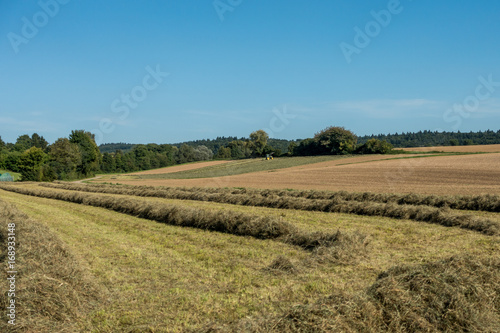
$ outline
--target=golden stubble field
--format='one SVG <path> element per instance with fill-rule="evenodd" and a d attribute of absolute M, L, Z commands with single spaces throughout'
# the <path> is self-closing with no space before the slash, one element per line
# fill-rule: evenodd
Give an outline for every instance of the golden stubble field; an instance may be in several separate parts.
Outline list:
<path fill-rule="evenodd" d="M 120 183 L 134 185 L 173 186 L 230 187 L 307 189 L 328 190 L 336 191 L 341 190 L 362 192 L 366 191 L 384 193 L 411 193 L 446 195 L 461 194 L 500 194 L 500 153 L 422 157 L 406 156 L 411 158 L 388 159 L 380 156 L 359 156 L 344 159 L 282 169 L 222 177 L 191 179 L 166 179 L 116 180 Z"/>
<path fill-rule="evenodd" d="M 430 147 L 404 148 L 402 150 L 413 152 L 411 151 L 418 152 L 429 152 L 433 151 L 446 152 L 464 152 L 468 153 L 479 152 L 484 152 L 489 153 L 500 152 L 500 144 L 496 144 L 492 145 L 481 145 L 459 146 L 452 146 Z"/>

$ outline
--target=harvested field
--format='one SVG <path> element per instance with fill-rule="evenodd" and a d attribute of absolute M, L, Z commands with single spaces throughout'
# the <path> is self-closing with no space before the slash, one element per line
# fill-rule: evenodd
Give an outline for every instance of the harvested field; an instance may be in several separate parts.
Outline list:
<path fill-rule="evenodd" d="M 318 247 L 335 246 L 339 240 L 347 238 L 339 232 L 334 234 L 314 233 L 299 230 L 289 223 L 268 217 L 262 217 L 246 214 L 236 213 L 232 211 L 221 211 L 215 212 L 207 210 L 167 204 L 146 204 L 141 200 L 90 194 L 77 192 L 70 192 L 52 191 L 0 184 L 1 189 L 27 195 L 66 201 L 109 209 L 118 212 L 177 226 L 188 227 L 243 236 L 248 236 L 260 239 L 272 239 L 299 246 L 308 250 L 312 250 Z M 482 225 L 481 230 L 495 233 L 496 223 L 488 224 L 488 220 L 481 220 L 476 223 Z M 470 221 L 465 221 L 470 224 Z"/>
<path fill-rule="evenodd" d="M 361 193 L 342 191 L 335 192 L 329 191 L 305 190 L 295 190 L 232 188 L 172 187 L 134 186 L 126 186 L 99 184 L 92 184 L 78 185 L 73 183 L 61 182 L 59 183 L 42 183 L 38 186 L 53 188 L 98 193 L 123 194 L 135 196 L 207 201 L 237 204 L 254 204 L 259 201 L 255 196 L 275 198 L 275 197 L 288 198 L 301 198 L 315 200 L 342 200 L 364 202 L 372 202 L 414 205 L 424 205 L 441 208 L 447 207 L 452 209 L 493 212 L 500 212 L 500 195 L 452 196 L 420 195 L 414 194 L 380 194 L 368 192 L 359 192 Z M 239 195 L 243 195 L 247 198 L 251 196 L 255 199 L 253 203 L 247 200 L 240 199 Z"/>
<path fill-rule="evenodd" d="M 138 179 L 183 179 L 206 178 L 220 177 L 258 172 L 273 172 L 276 170 L 326 162 L 329 162 L 338 165 L 348 163 L 359 163 L 369 161 L 391 159 L 395 158 L 394 156 L 380 155 L 352 156 L 346 155 L 319 155 L 321 156 L 301 157 L 286 157 L 276 158 L 272 160 L 265 160 L 261 158 L 256 158 L 226 161 L 223 163 L 216 163 L 200 168 L 193 168 L 193 165 L 203 164 L 209 162 L 190 164 L 186 164 L 186 169 L 182 170 L 184 166 L 178 166 L 123 175 L 103 175 L 99 177 L 101 181 L 109 179 L 123 179 L 127 180 Z M 427 156 L 422 154 L 416 155 L 410 154 L 403 157 L 410 156 Z M 166 170 L 176 170 L 173 172 L 156 172 Z"/>
<path fill-rule="evenodd" d="M 437 151 L 442 152 L 453 152 L 468 153 L 485 152 L 487 153 L 500 152 L 500 144 L 496 144 L 492 145 L 480 145 L 458 146 L 446 146 L 428 147 L 406 148 L 400 148 L 403 150 L 411 152 L 433 152 Z"/>
<path fill-rule="evenodd" d="M 165 224 L 83 204 L 24 195 L 0 190 L 0 196 L 50 228 L 85 261 L 82 265 L 92 275 L 95 282 L 109 290 L 111 298 L 90 314 L 82 314 L 92 325 L 85 331 L 106 332 L 118 331 L 135 332 L 236 332 L 293 332 L 364 331 L 371 332 L 402 331 L 409 327 L 429 331 L 475 331 L 494 332 L 499 325 L 498 308 L 498 283 L 500 274 L 498 264 L 490 258 L 500 250 L 500 238 L 458 228 L 448 228 L 438 225 L 380 217 L 238 206 L 208 202 L 182 201 L 159 198 L 133 198 L 123 195 L 99 195 L 99 204 L 112 200 L 133 209 L 132 201 L 141 201 L 137 208 L 169 204 L 180 206 L 179 212 L 191 207 L 216 212 L 234 211 L 259 218 L 285 220 L 298 229 L 335 235 L 339 228 L 343 235 L 353 236 L 341 239 L 339 247 L 319 247 L 311 251 L 290 243 Z M 10 185 L 31 190 L 41 189 L 35 184 Z M 357 235 L 369 235 L 369 249 L 365 255 L 364 239 Z M 58 195 L 70 195 L 71 191 L 57 190 Z M 75 199 L 82 198 L 81 193 L 73 193 Z"/>
<path fill-rule="evenodd" d="M 195 200 L 263 207 L 346 213 L 361 215 L 390 217 L 400 219 L 407 219 L 469 229 L 492 235 L 500 234 L 500 222 L 467 214 L 453 212 L 447 207 L 441 209 L 424 205 L 413 206 L 404 204 L 399 205 L 395 202 L 381 203 L 368 200 L 364 201 L 353 201 L 345 200 L 341 197 L 326 199 L 310 199 L 285 195 L 280 196 L 274 195 L 264 196 L 255 191 L 240 194 L 222 193 L 204 193 L 200 191 L 184 191 L 177 189 L 156 190 L 151 188 L 124 188 L 119 186 L 87 185 L 68 184 L 64 185 L 48 185 L 44 187 L 64 189 L 73 189 L 79 191 L 102 193 L 121 194 L 174 199 Z M 26 194 L 72 201 L 80 203 L 85 200 L 84 194 L 78 198 L 77 192 L 69 193 L 55 192 L 0 185 L 3 189 Z M 485 197 L 484 200 L 491 201 L 495 212 L 498 206 L 498 197 Z M 95 204 L 101 204 L 98 199 Z M 124 205 L 131 206 L 131 202 Z M 114 203 L 109 207 L 115 207 Z"/>
<path fill-rule="evenodd" d="M 261 158 L 221 161 L 205 162 L 173 166 L 165 168 L 118 175 L 103 175 L 99 176 L 99 181 L 112 180 L 161 179 L 183 179 L 206 178 L 222 177 L 257 172 L 273 172 L 276 170 L 297 167 L 310 164 L 329 163 L 336 165 L 391 159 L 398 158 L 398 157 L 383 155 L 346 156 L 336 155 L 326 155 L 324 156 L 302 157 L 285 157 L 267 161 Z M 433 156 L 436 154 L 428 155 L 416 154 L 418 155 L 409 154 L 411 155 L 401 155 L 401 159 L 414 156 Z M 197 165 L 206 165 L 203 167 L 194 167 Z"/>
<path fill-rule="evenodd" d="M 141 175 L 160 174 L 164 174 L 177 172 L 184 171 L 193 170 L 207 167 L 217 165 L 224 164 L 230 161 L 212 161 L 193 163 L 178 165 L 166 167 L 165 168 L 149 170 L 131 173 L 125 175 Z"/>
<path fill-rule="evenodd" d="M 206 332 L 220 332 L 245 331 L 254 333 L 265 332 L 481 332 L 497 332 L 500 328 L 499 316 L 500 306 L 500 298 L 492 297 L 500 292 L 500 261 L 496 258 L 477 261 L 469 256 L 458 256 L 427 264 L 416 266 L 396 266 L 380 274 L 376 282 L 365 291 L 355 295 L 349 295 L 341 291 L 310 305 L 297 306 L 289 310 L 287 314 L 279 318 L 269 318 L 251 321 L 244 321 L 231 327 L 212 328 Z"/>
<path fill-rule="evenodd" d="M 239 187 L 281 189 L 300 189 L 307 190 L 311 189 L 337 191 L 389 193 L 409 193 L 450 195 L 500 194 L 500 154 L 496 153 L 486 154 L 460 155 L 454 156 L 437 156 L 377 161 L 377 156 L 365 156 L 349 159 L 345 159 L 276 170 L 223 177 L 192 179 L 152 179 L 130 180 L 115 180 L 120 183 L 134 185 L 169 186 L 207 187 Z M 345 164 L 347 161 L 354 164 Z"/>
<path fill-rule="evenodd" d="M 14 270 L 17 271 L 15 283 L 15 302 L 16 326 L 9 325 L 4 317 L 0 322 L 0 332 L 67 332 L 90 331 L 92 326 L 90 319 L 90 313 L 96 310 L 100 304 L 104 304 L 109 296 L 105 288 L 98 286 L 82 265 L 82 259 L 75 255 L 69 248 L 54 232 L 38 221 L 30 218 L 10 203 L 0 200 L 0 236 L 2 251 L 0 259 L 3 268 L 7 267 L 7 240 L 14 241 L 15 257 L 15 263 Z M 7 293 L 5 288 L 0 300 L 1 308 L 5 310 L 8 304 Z M 2 269 L 0 273 L 3 282 L 11 276 L 6 269 Z M 14 239 L 8 238 L 7 230 L 13 226 Z M 8 286 L 6 281 L 3 286 Z"/>

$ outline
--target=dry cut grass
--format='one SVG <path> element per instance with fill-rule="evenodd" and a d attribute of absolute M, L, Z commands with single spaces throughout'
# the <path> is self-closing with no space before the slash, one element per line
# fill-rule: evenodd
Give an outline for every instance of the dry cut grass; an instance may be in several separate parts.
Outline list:
<path fill-rule="evenodd" d="M 180 188 L 174 187 L 130 186 L 121 186 L 101 184 L 90 184 L 80 185 L 64 182 L 56 183 L 40 183 L 39 186 L 88 192 L 122 194 L 147 197 L 156 197 L 223 202 L 232 202 L 227 197 L 240 195 L 270 197 L 282 197 L 301 198 L 313 200 L 341 200 L 365 202 L 372 202 L 417 205 L 425 205 L 435 207 L 448 207 L 453 209 L 477 211 L 500 212 L 500 196 L 496 195 L 452 196 L 420 195 L 412 193 L 408 194 L 377 193 L 365 192 L 358 193 L 354 192 L 340 191 L 335 192 L 329 191 L 305 190 L 290 190 L 235 188 L 216 188 L 184 187 Z M 238 199 L 236 203 L 241 204 Z"/>
<path fill-rule="evenodd" d="M 357 250 L 340 240 L 347 247 L 333 251 L 331 247 L 321 248 L 321 251 L 332 250 L 328 253 L 319 253 L 283 243 L 189 228 L 181 228 L 121 214 L 100 208 L 0 191 L 1 195 L 46 223 L 54 230 L 84 258 L 98 282 L 106 286 L 112 294 L 110 302 L 101 304 L 98 311 L 89 314 L 93 327 L 87 332 L 184 332 L 187 327 L 197 330 L 207 322 L 229 323 L 253 313 L 279 313 L 284 305 L 312 300 L 330 288 L 332 280 L 328 277 L 334 267 L 338 274 L 349 274 L 349 266 L 358 261 L 345 258 L 339 267 L 335 257 L 345 252 L 351 257 Z M 287 272 L 282 269 L 266 270 L 279 255 L 287 258 L 296 270 Z"/>
<path fill-rule="evenodd" d="M 16 289 L 15 293 L 16 315 L 16 326 L 8 324 L 3 313 L 0 323 L 0 332 L 65 332 L 90 331 L 91 325 L 88 315 L 107 300 L 107 291 L 95 283 L 84 267 L 82 267 L 81 262 L 55 234 L 45 226 L 34 220 L 29 218 L 10 204 L 0 200 L 0 240 L 3 254 L 0 259 L 2 266 L 6 267 L 7 224 L 15 223 L 16 251 Z M 0 301 L 2 311 L 6 311 L 8 299 L 7 292 L 3 292 Z M 7 270 L 3 268 L 0 273 L 2 285 L 6 287 Z"/>
<path fill-rule="evenodd" d="M 14 203 L 32 217 L 47 224 L 73 249 L 85 259 L 96 279 L 112 292 L 112 299 L 91 315 L 94 332 L 206 332 L 210 331 L 249 332 L 369 332 L 403 331 L 498 332 L 498 265 L 496 261 L 500 243 L 498 236 L 488 236 L 462 229 L 377 217 L 239 206 L 207 202 L 181 201 L 159 198 L 134 198 L 144 205 L 151 203 L 175 203 L 182 206 L 224 211 L 231 210 L 261 217 L 282 217 L 302 230 L 333 235 L 337 229 L 346 230 L 339 235 L 351 235 L 354 241 L 358 235 L 370 235 L 369 251 L 366 256 L 358 256 L 355 248 L 318 247 L 309 251 L 286 243 L 180 227 L 138 218 L 91 206 L 0 191 L 2 197 Z M 122 201 L 127 196 L 103 194 L 99 197 L 114 197 Z M 346 254 L 355 253 L 353 261 Z"/>
<path fill-rule="evenodd" d="M 500 328 L 500 260 L 496 258 L 478 259 L 464 255 L 422 265 L 406 266 L 396 266 L 380 274 L 376 281 L 362 293 L 352 294 L 340 291 L 327 298 L 323 298 L 314 304 L 297 306 L 289 310 L 285 315 L 278 318 L 258 318 L 243 320 L 236 325 L 223 327 L 214 325 L 204 332 L 230 332 L 234 331 L 259 332 L 498 332 Z"/>
<path fill-rule="evenodd" d="M 382 216 L 400 219 L 407 219 L 478 231 L 490 235 L 500 234 L 500 222 L 486 218 L 454 212 L 447 207 L 439 208 L 426 206 L 400 205 L 393 202 L 384 203 L 372 202 L 347 201 L 342 198 L 334 197 L 327 200 L 316 199 L 312 200 L 303 197 L 283 196 L 266 196 L 258 195 L 258 192 L 238 194 L 224 193 L 205 193 L 193 191 L 183 191 L 178 189 L 156 190 L 149 188 L 130 188 L 107 186 L 66 184 L 68 185 L 44 185 L 49 187 L 73 189 L 83 191 L 158 197 L 191 200 L 210 201 L 214 202 L 263 207 L 293 209 L 315 211 L 344 213 L 371 216 Z M 9 189 L 23 193 L 44 196 L 43 192 L 32 189 L 22 189 L 6 185 L 5 189 Z M 65 200 L 72 195 L 60 194 L 59 198 Z M 48 193 L 44 195 L 53 196 Z"/>
<path fill-rule="evenodd" d="M 197 208 L 186 207 L 179 205 L 151 203 L 129 198 L 104 196 L 77 192 L 60 192 L 0 184 L 1 189 L 27 195 L 60 200 L 97 207 L 101 207 L 122 213 L 177 226 L 188 227 L 231 234 L 241 236 L 248 236 L 260 239 L 272 239 L 301 247 L 307 250 L 314 250 L 320 247 L 336 247 L 343 243 L 350 243 L 355 240 L 364 244 L 366 236 L 354 238 L 345 236 L 340 233 L 308 232 L 300 230 L 290 223 L 270 217 L 264 217 L 230 211 L 213 211 Z"/>

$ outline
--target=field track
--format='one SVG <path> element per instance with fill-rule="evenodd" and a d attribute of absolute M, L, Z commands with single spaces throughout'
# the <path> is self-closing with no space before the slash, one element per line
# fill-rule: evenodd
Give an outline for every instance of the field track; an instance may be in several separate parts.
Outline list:
<path fill-rule="evenodd" d="M 338 191 L 342 190 L 359 192 L 394 193 L 410 193 L 448 195 L 500 194 L 500 153 L 425 157 L 401 159 L 379 160 L 381 156 L 364 156 L 306 165 L 283 169 L 222 177 L 191 179 L 150 179 L 134 180 L 120 179 L 115 182 L 133 185 L 207 187 L 244 187 L 253 188 L 284 189 L 288 188 L 305 190 L 310 189 Z"/>

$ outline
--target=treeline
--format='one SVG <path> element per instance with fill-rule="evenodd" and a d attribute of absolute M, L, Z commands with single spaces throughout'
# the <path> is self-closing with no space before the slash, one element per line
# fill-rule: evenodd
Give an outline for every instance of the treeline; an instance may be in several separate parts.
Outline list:
<path fill-rule="evenodd" d="M 302 156 L 352 154 L 386 154 L 391 152 L 394 147 L 408 147 L 453 145 L 500 144 L 500 131 L 471 132 L 467 133 L 421 131 L 416 133 L 408 133 L 357 137 L 354 133 L 342 127 L 329 127 L 304 140 L 289 140 L 271 139 L 265 131 L 259 130 L 251 133 L 248 138 L 226 137 L 218 137 L 214 139 L 199 140 L 176 144 L 133 144 L 121 143 L 107 144 L 97 147 L 92 133 L 81 130 L 72 131 L 68 138 L 61 138 L 50 144 L 41 136 L 35 133 L 31 136 L 22 134 L 14 143 L 6 143 L 0 138 L 0 168 L 21 173 L 22 180 L 35 181 L 70 180 L 90 177 L 99 172 L 108 173 L 141 171 L 190 162 L 217 159 L 239 159 L 260 157 L 268 155 L 278 156 Z"/>
<path fill-rule="evenodd" d="M 488 131 L 470 132 L 447 132 L 425 131 L 403 133 L 370 135 L 362 136 L 357 137 L 357 143 L 361 145 L 373 139 L 384 141 L 397 148 L 414 147 L 444 146 L 475 145 L 500 144 L 500 131 L 486 130 Z M 179 149 L 184 144 L 192 147 L 196 147 L 201 145 L 205 146 L 211 150 L 215 156 L 227 158 L 241 158 L 248 157 L 245 151 L 243 143 L 248 140 L 247 138 L 227 137 L 222 136 L 214 139 L 208 139 L 189 141 L 181 143 L 171 144 Z M 287 156 L 307 154 L 308 149 L 303 149 L 310 145 L 312 138 L 303 140 L 300 139 L 292 140 L 268 138 L 266 152 L 274 152 L 274 156 Z M 119 143 L 110 143 L 99 146 L 101 153 L 112 153 L 119 149 L 124 153 L 130 151 L 134 148 L 135 144 Z M 219 154 L 220 148 L 229 148 L 232 156 L 228 157 L 227 149 Z M 298 146 L 302 146 L 296 152 L 294 148 Z"/>
<path fill-rule="evenodd" d="M 81 130 L 72 131 L 68 138 L 60 138 L 50 145 L 43 137 L 35 133 L 31 137 L 27 135 L 20 136 L 15 143 L 5 143 L 0 139 L 0 168 L 9 170 L 15 172 L 21 173 L 22 180 L 27 181 L 51 181 L 57 179 L 74 179 L 83 178 L 94 174 L 99 168 L 101 160 L 101 155 L 92 134 Z"/>
<path fill-rule="evenodd" d="M 132 150 L 135 145 L 136 144 L 122 143 L 108 143 L 106 144 L 101 144 L 99 147 L 100 152 L 103 154 L 107 152 L 108 153 L 113 153 L 117 151 L 117 150 L 121 150 L 124 154 Z"/>
<path fill-rule="evenodd" d="M 132 149 L 125 153 L 119 149 L 112 153 L 105 152 L 102 156 L 102 160 L 100 170 L 105 173 L 124 172 L 128 172 L 153 169 L 179 164 L 197 161 L 211 160 L 214 157 L 212 151 L 205 146 L 200 145 L 196 147 L 185 145 L 180 146 L 180 148 L 167 144 L 139 144 L 134 145 Z"/>
<path fill-rule="evenodd" d="M 226 137 L 222 136 L 215 139 L 208 139 L 189 141 L 186 142 L 173 144 L 174 146 L 179 147 L 184 144 L 195 147 L 200 145 L 204 145 L 213 151 L 214 155 L 216 155 L 220 148 L 228 147 L 230 143 L 238 142 L 239 141 L 243 142 L 247 140 L 247 139 L 243 137 L 239 138 L 230 136 Z M 273 150 L 277 152 L 276 155 L 279 156 L 287 152 L 289 145 L 293 142 L 297 143 L 301 141 L 300 139 L 294 140 L 279 139 L 273 138 L 268 138 L 267 143 Z"/>
<path fill-rule="evenodd" d="M 500 144 L 500 131 L 486 130 L 488 131 L 470 132 L 446 132 L 428 131 L 388 134 L 367 135 L 357 137 L 357 144 L 365 144 L 368 140 L 375 139 L 386 142 L 397 148 L 414 147 L 445 146 L 479 145 L 496 144 Z M 184 144 L 193 147 L 203 145 L 208 148 L 217 156 L 220 148 L 229 148 L 233 151 L 231 157 L 235 158 L 242 155 L 234 146 L 239 146 L 242 151 L 242 146 L 241 142 L 245 142 L 247 138 L 227 137 L 222 136 L 214 139 L 208 139 L 189 141 L 181 143 L 171 144 L 179 148 Z M 302 139 L 292 140 L 268 138 L 266 151 L 273 151 L 275 156 L 291 155 L 294 148 L 302 144 L 302 147 L 307 146 L 311 139 L 300 140 Z M 109 144 L 104 144 L 99 147 L 102 153 L 109 152 L 115 152 L 118 148 L 125 153 L 133 149 L 134 144 L 120 143 L 111 143 Z M 295 155 L 303 154 L 305 152 L 298 150 Z"/>
<path fill-rule="evenodd" d="M 324 154 L 379 153 L 388 153 L 393 147 L 385 142 L 373 139 L 361 145 L 357 145 L 357 138 L 352 132 L 340 127 L 329 127 L 309 139 L 303 140 L 298 144 L 294 141 L 271 139 L 265 131 L 259 130 L 251 133 L 248 138 L 229 137 L 216 139 L 218 147 L 211 141 L 213 149 L 217 149 L 217 153 L 205 145 L 194 146 L 186 144 L 175 145 L 165 144 L 139 144 L 133 145 L 122 143 L 107 145 L 103 153 L 96 145 L 94 135 L 83 130 L 72 131 L 68 138 L 60 138 L 50 145 L 45 139 L 37 134 L 20 136 L 15 143 L 5 143 L 0 139 L 0 168 L 21 173 L 23 181 L 38 181 L 71 180 L 92 177 L 98 172 L 107 173 L 141 171 L 190 162 L 217 159 L 237 159 L 261 157 L 266 155 L 285 156 L 317 155 Z M 209 143 L 210 140 L 200 140 L 195 143 Z"/>
<path fill-rule="evenodd" d="M 289 141 L 286 150 L 282 150 L 273 146 L 266 132 L 261 130 L 251 133 L 250 138 L 246 139 L 233 140 L 224 146 L 219 148 L 215 157 L 222 159 L 237 159 L 261 156 L 271 154 L 274 156 L 310 156 L 321 155 L 360 154 L 385 154 L 391 152 L 393 147 L 388 143 L 384 141 L 376 139 L 371 139 L 361 144 L 357 144 L 357 136 L 352 132 L 342 127 L 329 127 L 317 133 L 313 138 L 305 139 L 297 143 L 297 141 Z"/>
<path fill-rule="evenodd" d="M 152 169 L 177 164 L 197 161 L 210 160 L 214 157 L 212 151 L 204 146 L 192 147 L 184 144 L 179 148 L 166 144 L 160 144 L 134 145 L 132 149 L 125 153 L 119 149 L 110 153 L 106 152 L 102 155 L 96 144 L 92 133 L 81 130 L 71 131 L 69 138 L 60 138 L 50 145 L 44 138 L 36 133 L 31 136 L 25 135 L 19 136 L 15 143 L 6 143 L 0 138 L 0 169 L 21 173 L 22 180 L 31 181 L 75 180 L 94 176 L 98 172 L 108 173 L 117 172 L 128 172 Z"/>
<path fill-rule="evenodd" d="M 376 139 L 386 141 L 397 148 L 412 147 L 452 146 L 467 145 L 477 145 L 500 144 L 500 130 L 496 131 L 488 130 L 486 131 L 472 132 L 448 132 L 426 131 L 421 131 L 413 133 L 388 134 L 386 135 L 382 134 L 359 137 L 358 142 L 363 143 L 371 139 Z"/>

